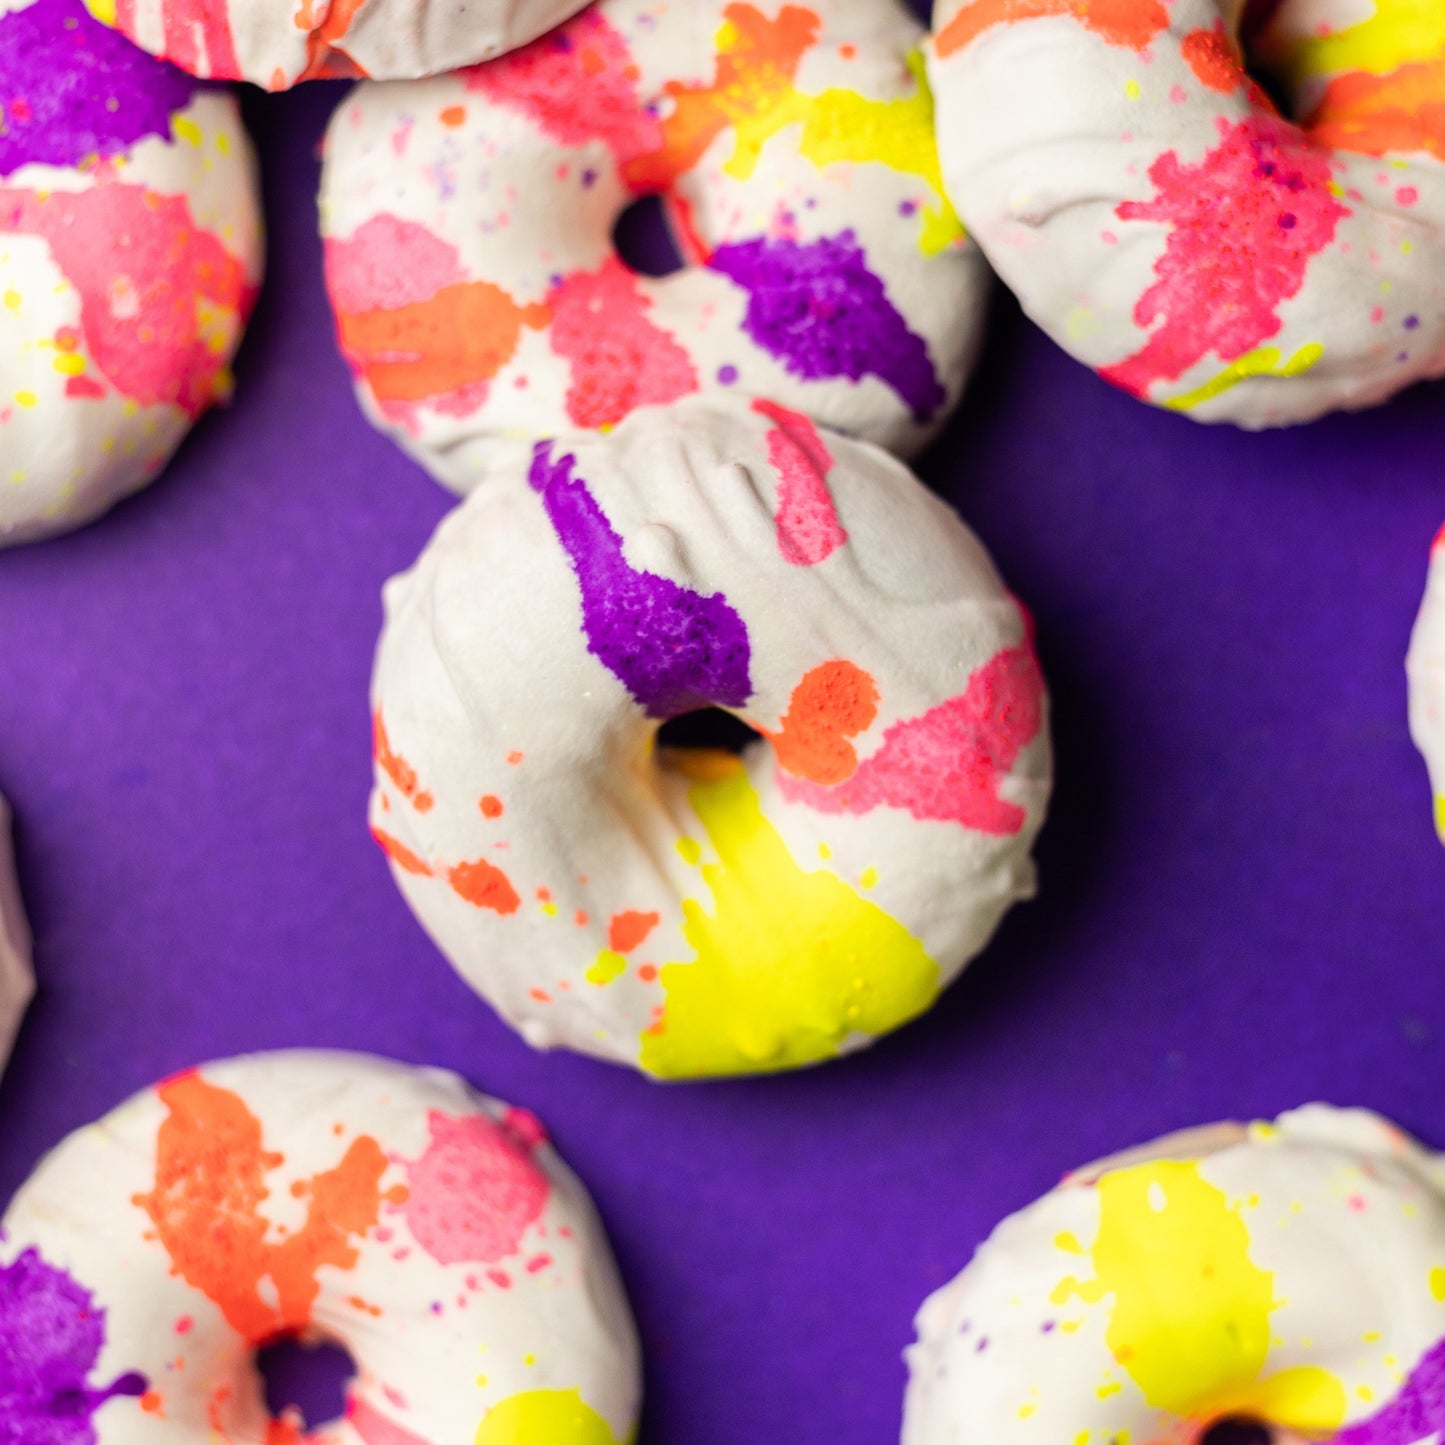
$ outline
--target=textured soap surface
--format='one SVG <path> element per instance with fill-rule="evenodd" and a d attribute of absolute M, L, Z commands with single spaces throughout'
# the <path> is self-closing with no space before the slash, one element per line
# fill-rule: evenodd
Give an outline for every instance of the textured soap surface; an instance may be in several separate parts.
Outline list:
<path fill-rule="evenodd" d="M 1001 306 L 976 393 L 921 469 L 965 513 L 1033 614 L 1054 699 L 1059 784 L 1040 846 L 1041 888 L 932 1014 L 861 1057 L 787 1079 L 661 1091 L 624 1071 L 570 1057 L 534 1057 L 451 972 L 413 923 L 364 827 L 371 738 L 365 700 L 385 578 L 412 562 L 451 500 L 361 419 L 331 336 L 315 239 L 313 145 L 339 92 L 324 86 L 247 108 L 262 148 L 272 227 L 272 278 L 239 364 L 237 406 L 202 423 L 164 480 L 93 529 L 0 558 L 0 785 L 11 800 L 42 989 L 0 1091 L 0 1197 L 8 1199 L 43 1149 L 153 1080 L 201 1059 L 296 1043 L 361 1048 L 448 1067 L 540 1114 L 600 1205 L 626 1274 L 648 1354 L 648 1406 L 639 1443 L 857 1445 L 897 1439 L 912 1313 L 1003 1217 L 1053 1187 L 1064 1168 L 1202 1119 L 1269 1116 L 1314 1097 L 1371 1105 L 1438 1147 L 1445 1144 L 1445 977 L 1438 965 L 1443 858 L 1406 723 L 1403 657 L 1441 507 L 1442 390 L 1420 391 L 1375 414 L 1255 439 L 1153 413 L 1099 383 Z"/>

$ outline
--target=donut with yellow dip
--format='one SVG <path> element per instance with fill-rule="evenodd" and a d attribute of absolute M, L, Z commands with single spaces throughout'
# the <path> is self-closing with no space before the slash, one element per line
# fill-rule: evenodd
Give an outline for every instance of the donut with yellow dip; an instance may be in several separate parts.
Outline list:
<path fill-rule="evenodd" d="M 1445 1430 L 1445 1164 L 1377 1115 L 1313 1104 L 1269 1124 L 1223 1125 L 1179 1134 L 1072 1175 L 1047 1196 L 1001 1224 L 962 1273 L 926 1301 L 918 1317 L 905 1410 L 903 1445 L 987 1441 L 994 1445 L 1205 1445 L 1216 1440 L 1331 1441 L 1335 1445 L 1425 1445 Z"/>
<path fill-rule="evenodd" d="M 929 66 L 938 102 L 940 156 L 950 195 L 990 261 L 1038 324 L 1069 352 L 1133 396 L 1195 418 L 1255 428 L 1305 422 L 1333 409 L 1367 407 L 1445 369 L 1445 16 L 1436 0 L 1295 0 L 1249 8 L 1239 0 L 938 0 Z M 1246 58 L 1280 82 L 1285 116 L 1246 69 Z"/>
<path fill-rule="evenodd" d="M 413 86 L 363 84 L 340 106 L 328 132 L 320 200 L 328 282 L 342 346 L 367 414 L 449 487 L 468 491 L 489 462 L 527 456 L 534 441 L 574 428 L 609 430 L 633 410 L 703 393 L 761 396 L 907 456 L 938 432 L 959 394 L 979 343 L 987 271 L 943 195 L 919 27 L 897 0 L 600 0 L 567 25 L 504 59 Z M 640 197 L 660 198 L 682 266 L 662 276 L 638 274 L 619 253 L 615 225 Z"/>
<path fill-rule="evenodd" d="M 1050 787 L 1045 695 L 1027 619 L 964 524 L 884 451 L 828 433 L 772 403 L 689 401 L 636 413 L 608 437 L 580 432 L 537 444 L 526 467 L 498 469 L 444 522 L 412 571 L 390 583 L 373 688 L 376 769 L 370 821 L 409 904 L 454 965 L 535 1047 L 566 1046 L 672 1078 L 773 1071 L 818 1062 L 863 1045 L 921 1013 L 989 938 L 1008 905 L 1033 892 L 1032 844 Z M 758 734 L 741 756 L 658 747 L 659 729 L 683 714 L 727 712 Z"/>
<path fill-rule="evenodd" d="M 626 1445 L 633 1437 L 640 1396 L 638 1349 L 629 1311 L 601 1226 L 581 1185 L 559 1160 L 534 1117 L 476 1094 L 456 1076 L 361 1055 L 286 1050 L 218 1062 L 171 1077 L 70 1136 L 42 1161 L 5 1212 L 0 1240 L 0 1438 L 22 1445 L 483 1445 Z M 341 1345 L 356 1365 L 343 1419 L 303 1434 L 295 1418 L 270 1416 L 255 1363 L 257 1350 L 287 1337 Z"/>

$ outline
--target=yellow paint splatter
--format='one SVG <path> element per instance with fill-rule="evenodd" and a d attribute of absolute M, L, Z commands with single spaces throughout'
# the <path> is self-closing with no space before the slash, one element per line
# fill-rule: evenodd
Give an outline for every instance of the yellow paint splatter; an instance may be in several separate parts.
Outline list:
<path fill-rule="evenodd" d="M 663 1018 L 642 1037 L 642 1066 L 665 1077 L 732 1074 L 789 1068 L 833 1057 L 850 1034 L 883 1034 L 926 1010 L 939 990 L 939 969 L 907 929 L 828 870 L 804 871 L 763 812 L 744 767 L 732 758 L 689 789 L 689 802 L 705 829 L 717 860 L 701 866 L 702 878 L 714 896 L 711 914 L 695 899 L 685 899 L 683 933 L 697 954 L 694 961 L 665 963 L 659 976 L 667 997 Z"/>
<path fill-rule="evenodd" d="M 172 130 L 176 136 L 194 147 L 200 147 L 203 138 L 201 129 L 194 121 L 183 115 L 177 114 L 172 117 Z"/>
<path fill-rule="evenodd" d="M 1434 1299 L 1439 1302 L 1445 1303 L 1445 1267 L 1437 1267 L 1431 1270 L 1429 1278 L 1429 1285 Z"/>
<path fill-rule="evenodd" d="M 1311 343 L 1301 348 L 1281 365 L 1282 354 L 1277 347 L 1265 347 L 1248 353 L 1234 361 L 1216 376 L 1194 391 L 1166 402 L 1166 408 L 1177 411 L 1188 411 L 1226 392 L 1247 379 L 1263 376 L 1289 378 L 1301 375 L 1313 368 L 1325 353 L 1320 343 Z"/>
<path fill-rule="evenodd" d="M 1085 1282 L 1066 1280 L 1055 1296 L 1078 1293 L 1087 1304 L 1109 1300 L 1108 1347 L 1151 1405 L 1183 1419 L 1204 1420 L 1232 1414 L 1249 1415 L 1310 1436 L 1328 1436 L 1343 1422 L 1347 1401 L 1343 1384 L 1325 1369 L 1305 1366 L 1265 1375 L 1270 1345 L 1270 1316 L 1278 1307 L 1272 1274 L 1251 1262 L 1249 1233 L 1237 1205 L 1200 1175 L 1198 1163 L 1159 1161 L 1108 1173 L 1099 1181 L 1100 1227 L 1091 1251 L 1096 1278 Z"/>
<path fill-rule="evenodd" d="M 598 955 L 595 961 L 585 973 L 586 981 L 598 986 L 604 986 L 614 981 L 626 971 L 627 963 L 624 956 L 611 950 L 604 949 Z"/>
<path fill-rule="evenodd" d="M 1297 85 L 1309 77 L 1327 75 L 1345 71 L 1362 71 L 1382 77 L 1408 64 L 1433 60 L 1445 50 L 1445 10 L 1437 0 L 1375 0 L 1375 15 L 1329 34 L 1305 35 L 1292 45 L 1282 70 L 1289 83 Z"/>
<path fill-rule="evenodd" d="M 534 1390 L 511 1396 L 492 1409 L 482 1421 L 475 1438 L 475 1445 L 622 1445 L 606 1421 L 582 1399 L 579 1390 Z"/>

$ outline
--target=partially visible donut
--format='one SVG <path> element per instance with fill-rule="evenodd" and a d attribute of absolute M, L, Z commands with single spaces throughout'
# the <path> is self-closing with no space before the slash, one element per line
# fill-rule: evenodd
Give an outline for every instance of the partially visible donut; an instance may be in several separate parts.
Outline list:
<path fill-rule="evenodd" d="M 638 1349 L 629 1312 L 601 1226 L 580 1184 L 558 1159 L 534 1117 L 477 1095 L 454 1075 L 357 1055 L 298 1051 L 246 1056 L 188 1071 L 147 1090 L 67 1139 L 41 1163 L 5 1213 L 0 1241 L 0 1422 L 16 1445 L 198 1445 L 210 1441 L 319 1445 L 626 1445 L 636 1424 L 640 1391 Z M 356 1363 L 344 1420 L 302 1436 L 293 1420 L 270 1418 L 254 1361 L 257 1348 L 286 1337 L 339 1342 Z"/>
<path fill-rule="evenodd" d="M 1238 0 L 939 0 L 929 67 L 938 98 L 940 154 L 951 197 L 996 270 L 1053 339 L 1108 380 L 1143 400 L 1196 418 L 1256 428 L 1307 421 L 1333 409 L 1367 407 L 1445 369 L 1445 70 L 1433 8 L 1390 0 L 1354 0 L 1286 0 L 1258 40 L 1259 54 L 1278 63 L 1297 123 L 1281 117 L 1240 61 Z M 1343 23 L 1360 22 L 1303 48 L 1289 38 Z"/>
<path fill-rule="evenodd" d="M 1409 691 L 1409 723 L 1411 736 L 1426 761 L 1434 803 L 1434 826 L 1445 843 L 1445 528 L 1440 529 L 1431 551 L 1426 592 L 1412 633 L 1406 663 Z"/>
<path fill-rule="evenodd" d="M 935 435 L 958 396 L 979 343 L 987 271 L 943 195 L 919 27 L 897 0 L 767 0 L 600 0 L 566 26 L 506 59 L 414 86 L 361 85 L 339 109 L 329 130 L 320 199 L 328 281 L 341 342 L 367 413 L 448 486 L 467 491 L 487 464 L 524 458 L 534 441 L 574 428 L 609 430 L 634 409 L 699 393 L 759 395 L 906 456 Z M 632 200 L 661 196 L 686 266 L 660 279 L 637 274 L 617 255 L 613 227 Z"/>
<path fill-rule="evenodd" d="M 31 937 L 15 871 L 11 831 L 11 811 L 5 799 L 0 795 L 0 1072 L 4 1067 L 35 986 L 31 958 Z"/>
<path fill-rule="evenodd" d="M 0 1 L 0 353 L 0 547 L 80 526 L 155 479 L 197 417 L 231 392 L 229 364 L 258 291 L 262 262 L 261 223 L 253 157 L 234 97 L 199 86 L 91 19 L 79 0 Z"/>
<path fill-rule="evenodd" d="M 290 0 L 87 0 L 94 14 L 148 51 L 199 77 L 248 81 L 275 91 L 309 79 L 373 77 L 380 80 L 414 79 L 482 61 L 526 43 L 580 9 L 586 0 L 447 0 L 435 5 L 422 0 L 299 0 L 299 7 Z"/>
<path fill-rule="evenodd" d="M 1285 1115 L 1274 1124 L 1228 1125 L 1182 1133 L 1083 1171 L 999 1226 L 964 1271 L 924 1303 L 910 1362 L 902 1445 L 1061 1445 L 1109 1445 L 1116 1442 L 1204 1445 L 1227 1420 L 1279 1445 L 1329 1440 L 1336 1445 L 1426 1445 L 1445 1431 L 1445 1164 L 1376 1115 L 1316 1105 Z"/>
<path fill-rule="evenodd" d="M 860 1047 L 921 1013 L 988 940 L 1005 910 L 1035 887 L 1031 851 L 1052 780 L 1044 693 L 1027 618 L 959 518 L 881 450 L 831 434 L 770 403 L 688 401 L 634 413 L 610 437 L 580 433 L 537 444 L 530 463 L 494 475 L 444 522 L 412 571 L 390 583 L 373 687 L 376 768 L 371 825 L 413 910 L 455 966 L 535 1047 L 573 1047 L 668 1079 L 772 1071 L 818 1062 Z M 664 721 L 710 708 L 732 713 L 761 735 L 742 756 L 657 749 Z"/>

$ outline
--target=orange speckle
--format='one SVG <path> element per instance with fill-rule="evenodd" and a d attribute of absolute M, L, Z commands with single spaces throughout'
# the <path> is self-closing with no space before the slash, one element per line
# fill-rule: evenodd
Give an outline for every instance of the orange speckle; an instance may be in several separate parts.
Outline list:
<path fill-rule="evenodd" d="M 839 47 L 839 53 L 842 58 L 846 60 L 851 60 L 857 57 L 857 46 L 851 43 L 845 43 Z"/>
<path fill-rule="evenodd" d="M 1159 0 L 1076 0 L 978 0 L 964 7 L 935 37 L 936 53 L 943 58 L 964 48 L 986 30 L 1001 25 L 1054 16 L 1073 18 L 1112 45 L 1142 51 L 1168 26 L 1168 10 Z"/>
<path fill-rule="evenodd" d="M 652 982 L 658 977 L 658 969 L 653 964 L 643 964 L 638 968 L 637 972 L 638 978 L 645 982 Z"/>
<path fill-rule="evenodd" d="M 513 750 L 507 754 L 507 763 L 514 766 L 520 764 L 524 758 L 524 753 L 519 750 Z"/>
<path fill-rule="evenodd" d="M 466 118 L 466 110 L 464 106 L 458 105 L 452 105 L 443 109 L 439 114 L 440 121 L 446 126 L 455 128 L 461 126 Z"/>
<path fill-rule="evenodd" d="M 479 809 L 486 818 L 493 819 L 502 816 L 504 811 L 503 804 L 496 796 L 489 794 L 483 796 L 479 801 Z"/>
<path fill-rule="evenodd" d="M 520 898 L 505 872 L 483 859 L 472 862 L 465 862 L 452 868 L 447 875 L 450 885 L 463 899 L 477 907 L 489 909 L 503 915 L 508 915 L 517 911 L 521 902 Z"/>
<path fill-rule="evenodd" d="M 419 813 L 429 812 L 434 806 L 435 801 L 433 796 L 430 792 L 422 791 L 417 794 L 413 801 L 413 805 Z"/>
<path fill-rule="evenodd" d="M 578 909 L 574 917 L 575 924 L 580 927 L 586 926 L 589 921 L 589 916 L 586 911 L 582 909 Z"/>
<path fill-rule="evenodd" d="M 876 716 L 879 691 L 872 676 L 854 663 L 836 658 L 811 669 L 796 686 L 777 731 L 764 733 L 772 741 L 780 766 L 789 773 L 826 786 L 838 784 L 852 776 L 857 768 L 857 753 L 849 739 L 868 729 Z"/>
<path fill-rule="evenodd" d="M 144 1412 L 158 1415 L 162 1414 L 163 1399 L 158 1391 L 151 1389 L 145 1391 L 141 1396 L 139 1401 L 140 1407 Z"/>
<path fill-rule="evenodd" d="M 433 876 L 433 870 L 430 865 L 396 839 L 379 828 L 373 827 L 371 831 L 373 837 L 390 859 L 406 872 L 421 876 Z"/>
<path fill-rule="evenodd" d="M 360 1297 L 353 1295 L 348 1298 L 347 1302 L 351 1307 L 375 1317 L 380 1317 L 382 1313 L 381 1307 L 369 1303 Z"/>
<path fill-rule="evenodd" d="M 535 987 L 529 990 L 529 995 L 535 1000 L 542 1003 L 552 1003 L 551 997 L 545 990 Z"/>
<path fill-rule="evenodd" d="M 1186 35 L 1182 43 L 1183 56 L 1201 83 L 1210 89 L 1223 93 L 1231 93 L 1247 81 L 1248 77 L 1233 49 L 1220 20 L 1213 30 L 1197 29 Z"/>
<path fill-rule="evenodd" d="M 540 885 L 536 890 L 536 898 L 540 901 L 545 903 L 552 901 L 552 896 L 549 888 Z"/>
<path fill-rule="evenodd" d="M 627 910 L 613 915 L 609 923 L 608 936 L 608 948 L 616 953 L 626 954 L 641 945 L 660 921 L 660 915 L 656 912 L 642 912 L 634 910 Z"/>
<path fill-rule="evenodd" d="M 400 793 L 421 812 L 426 812 L 435 804 L 430 792 L 420 790 L 417 773 L 400 754 L 392 749 L 382 718 L 380 709 L 373 715 L 373 755 L 378 766 L 392 782 Z"/>

